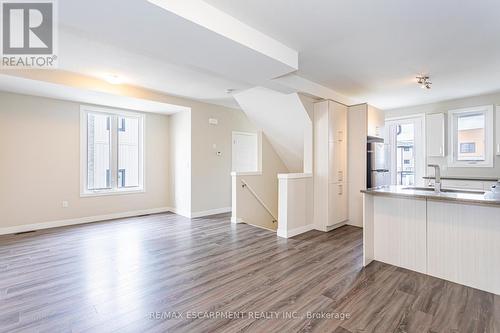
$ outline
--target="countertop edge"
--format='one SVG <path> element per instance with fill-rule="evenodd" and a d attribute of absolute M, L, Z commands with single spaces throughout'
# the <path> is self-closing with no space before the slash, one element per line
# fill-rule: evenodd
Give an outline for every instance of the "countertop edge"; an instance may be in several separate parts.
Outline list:
<path fill-rule="evenodd" d="M 390 192 L 382 192 L 374 190 L 361 190 L 360 192 L 364 194 L 380 196 L 395 197 L 405 198 L 410 199 L 423 199 L 435 201 L 444 201 L 452 203 L 461 203 L 474 205 L 478 205 L 492 207 L 500 207 L 500 201 L 482 200 L 469 199 L 448 197 L 444 196 L 440 196 L 425 194 L 410 194 Z"/>
<path fill-rule="evenodd" d="M 480 181 L 495 182 L 499 180 L 499 178 L 489 177 L 474 177 L 446 176 L 441 176 L 442 181 L 443 180 L 454 180 L 473 181 Z M 424 176 L 423 179 L 435 179 L 435 176 Z"/>

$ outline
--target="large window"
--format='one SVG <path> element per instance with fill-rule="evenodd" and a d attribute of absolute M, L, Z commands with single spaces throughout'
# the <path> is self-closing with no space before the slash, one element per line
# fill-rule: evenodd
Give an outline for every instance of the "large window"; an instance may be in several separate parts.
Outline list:
<path fill-rule="evenodd" d="M 493 167 L 493 106 L 482 106 L 479 107 L 455 110 L 449 111 L 449 133 L 450 157 L 449 165 L 452 167 Z"/>
<path fill-rule="evenodd" d="M 144 118 L 142 114 L 85 106 L 81 106 L 81 195 L 85 196 L 144 191 L 143 180 L 143 126 Z"/>

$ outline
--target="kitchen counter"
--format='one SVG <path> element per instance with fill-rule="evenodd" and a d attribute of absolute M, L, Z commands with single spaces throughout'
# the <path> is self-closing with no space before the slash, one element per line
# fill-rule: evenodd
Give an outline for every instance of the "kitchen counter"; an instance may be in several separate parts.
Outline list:
<path fill-rule="evenodd" d="M 500 178 L 498 177 L 484 177 L 464 176 L 441 176 L 442 181 L 443 180 L 455 180 L 474 181 L 478 181 L 495 182 Z M 424 176 L 423 179 L 435 179 L 435 177 L 433 176 Z"/>
<path fill-rule="evenodd" d="M 480 191 L 435 193 L 425 189 L 408 189 L 404 186 L 389 186 L 363 191 L 363 262 L 365 266 L 376 260 L 496 294 L 500 296 L 500 229 L 500 200 L 487 200 Z"/>
<path fill-rule="evenodd" d="M 364 190 L 360 191 L 366 194 L 382 196 L 402 197 L 417 198 L 421 198 L 436 201 L 442 201 L 457 202 L 469 204 L 500 206 L 500 200 L 486 199 L 484 198 L 484 194 L 480 191 L 470 191 L 464 190 L 464 192 L 445 192 L 435 193 L 434 191 L 428 190 L 408 189 L 408 186 L 396 186 L 393 185 Z"/>

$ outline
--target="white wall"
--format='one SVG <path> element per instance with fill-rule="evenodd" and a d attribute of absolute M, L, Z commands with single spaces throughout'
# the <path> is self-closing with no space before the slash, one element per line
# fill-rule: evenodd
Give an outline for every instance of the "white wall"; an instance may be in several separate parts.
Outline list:
<path fill-rule="evenodd" d="M 496 94 L 491 94 L 452 100 L 429 104 L 405 108 L 394 109 L 385 111 L 386 117 L 391 117 L 406 116 L 414 114 L 445 113 L 449 110 L 461 108 L 485 105 L 500 105 L 500 93 L 494 93 Z M 500 156 L 494 156 L 494 168 L 448 168 L 448 164 L 447 157 L 427 157 L 427 164 L 431 163 L 440 165 L 442 170 L 442 175 L 447 176 L 472 176 L 495 177 L 500 177 Z M 433 175 L 433 171 L 427 168 L 427 174 Z M 446 133 L 446 140 L 448 136 L 448 133 Z M 500 130 L 496 127 L 495 131 Z"/>
<path fill-rule="evenodd" d="M 300 101 L 302 102 L 305 111 L 306 111 L 309 118 L 309 122 L 306 122 L 304 131 L 303 166 L 303 173 L 313 173 L 314 148 L 314 144 L 313 123 L 312 123 L 314 115 L 314 104 L 318 100 L 304 95 L 299 94 Z"/>
<path fill-rule="evenodd" d="M 304 164 L 304 136 L 307 130 L 312 127 L 312 122 L 297 93 L 285 94 L 262 87 L 256 87 L 241 92 L 235 93 L 234 97 L 247 116 L 267 137 L 277 153 L 291 172 L 303 172 Z"/>
<path fill-rule="evenodd" d="M 191 111 L 180 112 L 170 116 L 169 129 L 169 139 L 170 147 L 169 151 L 170 203 L 170 207 L 178 214 L 186 216 L 190 216 L 191 212 L 191 147 Z"/>
<path fill-rule="evenodd" d="M 167 208 L 169 201 L 169 168 L 168 137 L 169 120 L 168 116 L 153 114 L 145 114 L 145 181 L 146 193 L 92 197 L 80 197 L 80 104 L 52 99 L 0 92 L 0 228 L 128 212 Z M 70 202 L 68 208 L 62 208 L 62 200 Z"/>

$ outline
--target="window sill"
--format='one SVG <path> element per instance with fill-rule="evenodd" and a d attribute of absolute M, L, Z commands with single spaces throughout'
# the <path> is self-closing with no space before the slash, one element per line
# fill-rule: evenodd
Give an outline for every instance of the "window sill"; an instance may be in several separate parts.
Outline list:
<path fill-rule="evenodd" d="M 136 189 L 130 189 L 118 190 L 104 191 L 86 192 L 82 192 L 80 193 L 80 197 L 90 197 L 109 196 L 122 195 L 133 194 L 137 194 L 144 193 L 146 192 L 144 188 L 140 188 Z"/>

